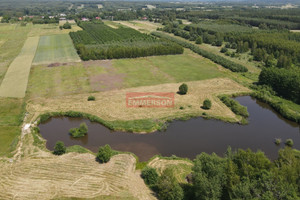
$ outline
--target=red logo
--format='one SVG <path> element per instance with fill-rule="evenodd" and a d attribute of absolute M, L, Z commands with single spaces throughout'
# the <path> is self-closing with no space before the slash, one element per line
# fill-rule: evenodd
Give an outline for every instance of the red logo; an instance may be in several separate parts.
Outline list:
<path fill-rule="evenodd" d="M 127 93 L 126 94 L 126 106 L 129 107 L 174 107 L 174 93 L 168 92 L 129 92 Z"/>

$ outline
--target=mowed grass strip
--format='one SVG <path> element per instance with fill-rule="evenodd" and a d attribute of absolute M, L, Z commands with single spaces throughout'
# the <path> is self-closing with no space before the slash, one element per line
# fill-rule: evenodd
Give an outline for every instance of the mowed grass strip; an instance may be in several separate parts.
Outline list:
<path fill-rule="evenodd" d="M 35 54 L 39 39 L 39 37 L 29 37 L 26 41 L 20 53 L 14 60 L 10 65 L 0 87 L 0 96 L 3 97 L 10 97 L 21 98 L 25 97 L 26 88 L 27 88 L 28 79 L 32 62 Z"/>
<path fill-rule="evenodd" d="M 71 62 L 78 62 L 81 60 L 80 59 L 74 48 L 74 46 L 71 39 L 68 34 L 58 34 L 60 35 L 41 36 L 40 39 L 35 57 L 33 63 L 34 64 L 48 64 L 52 63 Z"/>

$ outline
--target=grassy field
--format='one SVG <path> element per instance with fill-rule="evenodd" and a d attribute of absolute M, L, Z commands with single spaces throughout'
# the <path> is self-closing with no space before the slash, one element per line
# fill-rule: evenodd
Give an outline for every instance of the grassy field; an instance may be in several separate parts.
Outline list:
<path fill-rule="evenodd" d="M 74 48 L 74 46 L 70 37 L 68 34 L 55 34 L 57 35 L 44 36 L 40 37 L 40 38 L 37 50 L 34 59 L 33 64 L 46 64 L 50 63 L 69 62 L 76 62 L 80 61 L 80 59 Z"/>
<path fill-rule="evenodd" d="M 20 53 L 14 60 L 10 65 L 1 84 L 0 89 L 0 96 L 3 97 L 10 97 L 21 98 L 25 97 L 25 92 L 26 92 L 29 75 L 31 66 L 36 50 L 38 43 L 39 37 L 29 37 L 26 41 Z"/>
<path fill-rule="evenodd" d="M 58 67 L 45 67 L 44 65 L 34 66 L 31 72 L 28 89 L 30 97 L 49 97 L 92 92 L 103 91 L 126 88 L 176 82 L 202 80 L 227 76 L 225 72 L 221 71 L 214 63 L 186 49 L 183 55 L 179 55 L 157 56 L 133 59 L 124 59 L 101 61 L 90 61 L 78 63 L 73 63 L 66 65 L 62 65 Z"/>
<path fill-rule="evenodd" d="M 20 125 L 22 122 L 22 110 L 23 100 L 19 99 L 5 98 L 0 98 L 0 156 L 7 155 L 13 150 L 17 144 L 17 137 L 20 133 Z"/>
<path fill-rule="evenodd" d="M 14 24 L 1 24 L 0 22 L 0 83 L 1 83 L 10 64 L 14 59 L 20 52 L 27 38 L 27 34 L 30 32 L 31 28 L 26 26 L 27 27 L 21 27 L 20 25 Z"/>

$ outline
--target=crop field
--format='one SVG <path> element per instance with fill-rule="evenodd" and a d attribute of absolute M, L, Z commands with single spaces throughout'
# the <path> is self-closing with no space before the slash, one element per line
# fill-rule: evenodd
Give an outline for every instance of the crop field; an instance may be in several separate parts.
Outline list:
<path fill-rule="evenodd" d="M 80 56 L 84 60 L 97 60 L 102 59 L 125 58 L 132 58 L 150 56 L 157 55 L 180 54 L 183 52 L 182 47 L 174 43 L 163 40 L 158 39 L 153 37 L 139 32 L 131 28 L 121 27 L 116 29 L 106 25 L 102 22 L 82 22 L 79 25 L 85 30 L 81 31 L 75 32 L 70 32 L 70 35 Z"/>
<path fill-rule="evenodd" d="M 42 36 L 41 35 L 38 46 L 33 62 L 33 64 L 43 64 L 65 62 L 76 62 L 80 61 L 80 59 L 77 54 L 75 49 L 74 48 L 72 41 L 68 34 L 56 34 L 58 35 Z"/>
<path fill-rule="evenodd" d="M 25 97 L 25 94 L 27 86 L 30 70 L 31 66 L 36 50 L 38 43 L 39 37 L 29 37 L 26 41 L 20 53 L 10 65 L 0 87 L 0 96 L 3 97 L 12 97 L 21 98 Z"/>

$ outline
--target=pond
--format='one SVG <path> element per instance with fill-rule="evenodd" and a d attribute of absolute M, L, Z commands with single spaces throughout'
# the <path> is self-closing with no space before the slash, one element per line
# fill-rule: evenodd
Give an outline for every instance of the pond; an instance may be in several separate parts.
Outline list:
<path fill-rule="evenodd" d="M 85 119 L 61 117 L 57 118 L 52 118 L 39 126 L 41 134 L 47 141 L 46 145 L 48 149 L 52 150 L 57 141 L 63 141 L 66 146 L 76 145 L 80 145 L 94 152 L 98 151 L 99 147 L 108 144 L 115 150 L 131 152 L 137 155 L 141 161 L 145 161 L 157 154 L 165 156 L 175 155 L 181 157 L 186 157 L 192 159 L 198 154 L 202 152 L 210 153 L 214 152 L 222 157 L 229 145 L 234 149 L 240 148 L 245 149 L 249 148 L 254 151 L 261 150 L 271 159 L 277 158 L 277 153 L 280 148 L 284 147 L 285 140 L 289 138 L 293 139 L 295 148 L 300 149 L 300 125 L 284 119 L 266 104 L 247 96 L 235 98 L 241 104 L 247 107 L 250 115 L 248 125 L 243 125 L 227 123 L 217 120 L 199 118 L 195 118 L 185 121 L 173 121 L 168 127 L 166 131 L 150 133 L 151 134 L 138 134 L 112 131 L 98 123 L 91 122 Z M 85 122 L 88 126 L 88 133 L 85 137 L 77 139 L 72 138 L 68 133 L 70 128 L 78 127 L 81 122 Z M 282 144 L 278 146 L 274 144 L 275 138 L 282 138 Z"/>

